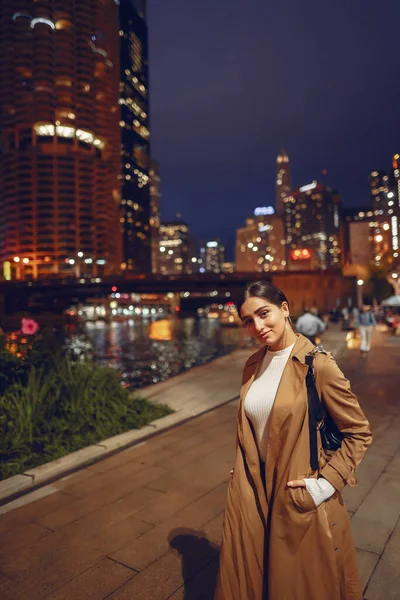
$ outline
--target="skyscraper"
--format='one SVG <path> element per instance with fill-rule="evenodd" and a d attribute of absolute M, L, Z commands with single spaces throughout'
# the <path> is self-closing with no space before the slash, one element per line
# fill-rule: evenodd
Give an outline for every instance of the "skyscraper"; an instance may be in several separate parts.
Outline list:
<path fill-rule="evenodd" d="M 217 239 L 208 241 L 200 246 L 200 257 L 201 263 L 200 272 L 209 272 L 218 273 L 222 272 L 222 268 L 224 263 L 224 255 L 225 249 L 223 245 L 219 239 Z"/>
<path fill-rule="evenodd" d="M 282 149 L 277 157 L 276 184 L 276 213 L 280 216 L 284 216 L 284 199 L 290 195 L 291 188 L 290 169 L 289 158 L 285 150 Z"/>
<path fill-rule="evenodd" d="M 117 272 L 121 262 L 121 243 L 119 218 L 120 186 L 118 175 L 120 171 L 118 113 L 119 56 L 118 23 L 118 8 L 114 0 L 63 2 L 55 0 L 11 0 L 3 4 L 0 25 L 0 112 L 1 116 L 0 171 L 0 207 L 2 216 L 0 228 L 0 261 L 12 265 L 12 277 L 34 278 L 58 274 L 82 276 Z"/>
<path fill-rule="evenodd" d="M 390 192 L 389 183 L 389 178 L 386 172 L 381 170 L 380 171 L 376 170 L 371 173 L 369 178 L 372 210 L 383 210 L 387 215 L 389 208 L 388 202 L 391 200 L 388 196 Z"/>
<path fill-rule="evenodd" d="M 288 269 L 325 269 L 331 267 L 340 267 L 341 251 L 341 233 L 340 229 L 341 215 L 341 203 L 338 193 L 315 181 L 294 191 L 285 200 L 285 231 Z"/>
<path fill-rule="evenodd" d="M 257 207 L 254 212 L 254 216 L 246 219 L 246 226 L 237 230 L 236 235 L 236 270 L 240 272 L 252 271 L 255 272 L 266 272 L 286 269 L 284 229 L 282 218 L 274 214 L 272 207 Z"/>
<path fill-rule="evenodd" d="M 383 209 L 378 209 L 372 210 L 370 206 L 365 208 L 352 208 L 344 210 L 344 262 L 347 264 L 359 264 L 368 268 L 373 261 L 377 266 L 389 258 L 389 261 L 398 256 L 398 231 L 395 226 L 397 223 L 397 218 L 384 213 Z"/>
<path fill-rule="evenodd" d="M 159 255 L 160 219 L 161 189 L 161 184 L 159 163 L 154 160 L 151 161 L 150 176 L 150 194 L 151 214 L 150 218 L 151 236 L 151 252 L 152 272 L 155 273 L 159 272 Z"/>
<path fill-rule="evenodd" d="M 149 112 L 148 53 L 148 38 L 144 0 L 119 0 L 120 22 L 120 52 L 121 74 L 119 103 L 121 108 L 120 120 L 121 138 L 122 180 L 121 219 L 123 227 L 123 245 L 124 265 L 127 270 L 136 273 L 151 273 L 150 192 L 150 145 Z"/>
<path fill-rule="evenodd" d="M 160 253 L 159 261 L 161 274 L 182 274 L 188 271 L 189 263 L 189 253 L 190 243 L 189 230 L 187 224 L 182 221 L 175 221 L 160 224 L 160 237 L 159 241 Z"/>
<path fill-rule="evenodd" d="M 392 161 L 393 177 L 395 185 L 395 189 L 394 198 L 390 198 L 389 203 L 388 202 L 390 208 L 396 206 L 396 213 L 399 213 L 400 205 L 400 156 L 397 152 L 393 157 Z M 390 204 L 390 201 L 393 201 L 393 204 Z"/>

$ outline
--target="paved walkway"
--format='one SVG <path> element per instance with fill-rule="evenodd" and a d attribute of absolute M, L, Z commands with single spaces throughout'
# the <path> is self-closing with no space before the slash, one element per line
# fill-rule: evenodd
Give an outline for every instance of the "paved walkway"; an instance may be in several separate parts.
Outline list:
<path fill-rule="evenodd" d="M 0 599 L 5 600 L 211 600 L 215 581 L 227 482 L 234 455 L 237 400 L 223 406 L 31 494 L 28 503 L 15 507 L 29 499 L 18 499 L 0 518 Z M 339 360 L 350 379 L 372 424 L 374 441 L 359 471 L 359 487 L 345 491 L 347 504 L 352 520 L 354 534 L 367 600 L 398 600 L 400 585 L 400 450 L 399 345 L 377 333 L 369 358 L 363 360 L 356 349 L 339 352 Z M 203 384 L 201 377 L 197 382 L 198 394 Z M 225 372 L 227 386 L 232 374 Z M 337 331 L 337 349 L 342 348 Z"/>

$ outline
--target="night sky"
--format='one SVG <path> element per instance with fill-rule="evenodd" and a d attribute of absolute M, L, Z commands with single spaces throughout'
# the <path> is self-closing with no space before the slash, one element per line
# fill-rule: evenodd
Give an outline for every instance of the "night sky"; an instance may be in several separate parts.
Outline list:
<path fill-rule="evenodd" d="M 278 0 L 148 0 L 148 20 L 150 40 L 150 75 L 152 134 L 152 156 L 160 162 L 162 182 L 162 218 L 169 221 L 179 211 L 197 239 L 211 239 L 219 235 L 228 246 L 228 259 L 232 259 L 235 231 L 257 206 L 275 205 L 275 159 L 280 148 L 285 148 L 290 156 L 293 186 L 299 186 L 321 177 L 321 169 L 329 170 L 324 180 L 341 193 L 345 206 L 358 206 L 368 204 L 368 175 L 372 169 L 389 169 L 392 153 L 400 151 L 400 77 L 398 44 L 400 27 L 400 3 L 396 0 Z"/>

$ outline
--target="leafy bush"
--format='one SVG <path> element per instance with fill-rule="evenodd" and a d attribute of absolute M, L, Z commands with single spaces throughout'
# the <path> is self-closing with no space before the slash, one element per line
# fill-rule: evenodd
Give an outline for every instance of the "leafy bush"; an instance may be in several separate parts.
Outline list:
<path fill-rule="evenodd" d="M 173 411 L 165 405 L 153 405 L 144 399 L 134 398 L 121 386 L 118 375 L 113 369 L 95 365 L 91 362 L 75 363 L 59 353 L 43 355 L 32 350 L 32 358 L 18 365 L 16 357 L 2 348 L 0 352 L 0 373 L 7 373 L 0 382 L 2 391 L 0 399 L 0 479 L 14 475 L 109 437 L 142 426 Z M 1 371 L 5 366 L 9 371 Z"/>

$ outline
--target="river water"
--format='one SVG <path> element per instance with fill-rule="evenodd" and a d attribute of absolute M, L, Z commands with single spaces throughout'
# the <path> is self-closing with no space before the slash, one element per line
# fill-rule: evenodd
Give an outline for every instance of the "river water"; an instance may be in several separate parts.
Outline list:
<path fill-rule="evenodd" d="M 193 367 L 207 362 L 219 356 L 225 355 L 237 348 L 251 346 L 251 341 L 244 329 L 239 327 L 223 327 L 217 319 L 197 318 L 186 319 L 136 320 L 114 321 L 110 323 L 99 321 L 85 324 L 84 330 L 92 345 L 95 362 L 118 369 L 124 386 L 130 389 L 137 389 L 166 379 Z"/>

